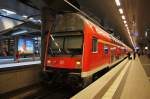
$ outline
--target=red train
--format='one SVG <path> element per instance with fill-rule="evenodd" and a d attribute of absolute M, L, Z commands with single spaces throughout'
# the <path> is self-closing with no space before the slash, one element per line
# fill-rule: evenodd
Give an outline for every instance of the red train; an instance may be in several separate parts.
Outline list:
<path fill-rule="evenodd" d="M 103 29 L 98 26 L 83 16 L 79 14 L 75 13 L 65 13 L 67 14 L 57 15 L 55 25 L 52 33 L 49 33 L 48 37 L 47 38 L 47 43 L 45 56 L 45 60 L 44 71 L 46 71 L 51 76 L 50 79 L 55 79 L 59 78 L 61 80 L 68 80 L 67 82 L 71 81 L 75 81 L 79 82 L 82 81 L 82 84 L 87 85 L 87 83 L 91 81 L 95 75 L 95 74 L 104 69 L 110 67 L 115 63 L 122 60 L 122 59 L 126 57 L 127 52 L 132 51 L 130 48 L 120 41 L 116 39 L 116 38 L 109 34 Z M 74 79 L 72 80 L 69 79 Z"/>

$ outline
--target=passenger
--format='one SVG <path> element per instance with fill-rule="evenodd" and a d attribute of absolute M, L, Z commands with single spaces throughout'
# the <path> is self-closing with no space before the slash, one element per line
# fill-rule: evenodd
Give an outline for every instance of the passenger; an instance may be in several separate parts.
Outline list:
<path fill-rule="evenodd" d="M 19 52 L 17 50 L 16 55 L 16 62 L 19 63 Z"/>
<path fill-rule="evenodd" d="M 136 57 L 136 52 L 134 50 L 133 57 L 134 61 Z"/>
<path fill-rule="evenodd" d="M 3 52 L 3 56 L 7 56 L 8 54 L 7 50 L 5 49 L 3 49 L 2 54 Z"/>
<path fill-rule="evenodd" d="M 138 53 L 139 58 L 141 54 L 139 50 Z"/>
<path fill-rule="evenodd" d="M 129 51 L 128 54 L 128 59 L 130 60 L 131 59 L 130 55 L 131 55 Z"/>

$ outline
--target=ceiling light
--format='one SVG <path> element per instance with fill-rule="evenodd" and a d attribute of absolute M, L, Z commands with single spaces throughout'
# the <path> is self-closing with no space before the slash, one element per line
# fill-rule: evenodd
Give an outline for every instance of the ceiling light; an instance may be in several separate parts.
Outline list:
<path fill-rule="evenodd" d="M 120 8 L 119 9 L 120 14 L 123 14 L 123 10 L 124 9 Z"/>
<path fill-rule="evenodd" d="M 125 20 L 125 16 L 123 15 L 122 14 L 122 19 Z"/>
<path fill-rule="evenodd" d="M 127 28 L 126 26 L 127 30 L 129 30 L 128 25 Z"/>
<path fill-rule="evenodd" d="M 147 37 L 147 30 L 145 33 L 145 37 Z"/>
<path fill-rule="evenodd" d="M 119 0 L 115 0 L 117 6 L 120 6 L 120 1 Z"/>
<path fill-rule="evenodd" d="M 148 50 L 148 46 L 147 47 L 146 45 L 145 50 Z"/>
<path fill-rule="evenodd" d="M 125 24 L 126 27 L 129 27 L 127 26 L 129 25 Z"/>
<path fill-rule="evenodd" d="M 126 23 L 128 22 L 124 20 L 125 21 L 123 21 L 125 25 Z"/>
<path fill-rule="evenodd" d="M 27 18 L 29 16 L 24 15 L 21 17 Z"/>
<path fill-rule="evenodd" d="M 36 20 L 40 23 L 41 23 L 41 20 Z"/>
<path fill-rule="evenodd" d="M 23 30 L 21 31 L 15 32 L 11 35 L 13 36 L 16 35 L 24 34 L 28 32 L 27 30 Z"/>
<path fill-rule="evenodd" d="M 34 18 L 30 17 L 29 20 L 34 20 Z"/>
<path fill-rule="evenodd" d="M 9 15 L 11 14 L 15 14 L 17 13 L 6 9 L 0 9 L 5 12 Z"/>

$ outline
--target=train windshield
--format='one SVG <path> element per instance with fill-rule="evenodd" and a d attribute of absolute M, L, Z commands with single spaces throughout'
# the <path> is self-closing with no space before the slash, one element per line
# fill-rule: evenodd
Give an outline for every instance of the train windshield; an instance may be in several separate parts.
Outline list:
<path fill-rule="evenodd" d="M 64 56 L 75 57 L 81 55 L 82 55 L 83 43 L 83 33 L 78 31 L 77 32 L 73 31 L 75 32 L 64 32 L 52 33 L 50 36 L 49 43 L 48 52 L 49 56 L 55 57 L 56 56 Z"/>

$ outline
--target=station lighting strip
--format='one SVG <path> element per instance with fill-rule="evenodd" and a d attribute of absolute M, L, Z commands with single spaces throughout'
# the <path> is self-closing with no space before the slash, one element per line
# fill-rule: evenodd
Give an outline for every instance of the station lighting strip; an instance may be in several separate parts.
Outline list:
<path fill-rule="evenodd" d="M 120 15 L 121 13 L 121 17 L 127 30 L 127 32 L 130 38 L 132 44 L 134 48 L 135 48 L 132 37 L 131 36 L 129 28 L 126 20 L 125 15 L 123 15 L 123 9 L 121 8 L 121 4 L 119 0 L 115 0 L 115 2 L 117 6 L 119 9 L 118 8 Z"/>

